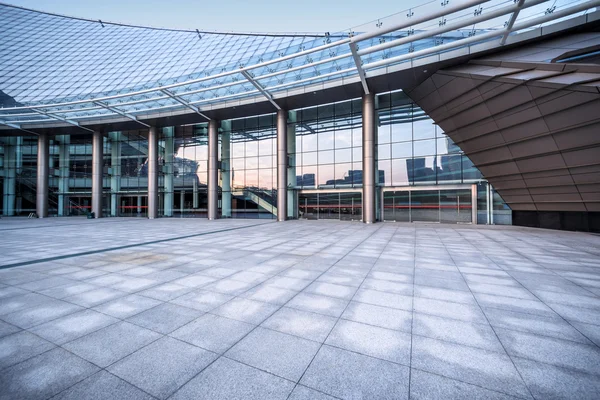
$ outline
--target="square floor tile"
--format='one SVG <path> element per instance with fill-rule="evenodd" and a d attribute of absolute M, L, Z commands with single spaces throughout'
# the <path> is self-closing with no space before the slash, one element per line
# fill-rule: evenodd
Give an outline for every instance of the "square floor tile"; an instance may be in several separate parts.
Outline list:
<path fill-rule="evenodd" d="M 121 379 L 103 370 L 102 370 L 80 382 L 52 398 L 52 400 L 77 400 L 93 398 L 95 400 L 151 400 L 154 398 Z"/>
<path fill-rule="evenodd" d="M 171 303 L 206 312 L 210 311 L 233 299 L 233 296 L 219 293 L 201 290 L 198 290 L 181 296 L 171 301 Z"/>
<path fill-rule="evenodd" d="M 529 393 L 525 385 L 508 356 L 503 354 L 422 337 L 414 335 L 413 338 L 412 367 L 482 387 L 518 397 L 529 397 Z"/>
<path fill-rule="evenodd" d="M 331 297 L 307 293 L 301 292 L 286 304 L 287 307 L 313 312 L 334 317 L 338 317 L 342 314 L 348 303 L 348 301 Z"/>
<path fill-rule="evenodd" d="M 334 328 L 327 339 L 326 344 L 363 354 L 406 365 L 410 365 L 411 340 L 410 334 L 355 322 L 352 321 L 340 320 Z"/>
<path fill-rule="evenodd" d="M 153 331 L 125 322 L 119 322 L 70 342 L 63 345 L 62 347 L 83 358 L 103 368 L 119 360 L 144 346 L 161 337 L 161 335 Z"/>
<path fill-rule="evenodd" d="M 229 350 L 225 355 L 228 357 L 284 378 L 297 382 L 300 378 L 320 347 L 319 343 L 258 327 Z"/>
<path fill-rule="evenodd" d="M 380 306 L 412 311 L 413 304 L 413 300 L 412 296 L 406 296 L 398 294 L 390 293 L 367 289 L 360 288 L 357 292 L 353 299 L 355 301 Z"/>
<path fill-rule="evenodd" d="M 0 399 L 46 399 L 73 385 L 98 371 L 99 368 L 59 347 L 42 354 L 4 370 L 0 374 Z"/>
<path fill-rule="evenodd" d="M 204 400 L 228 400 L 233 399 L 256 400 L 285 400 L 294 387 L 294 383 L 227 358 L 221 357 L 172 396 L 172 400 L 195 400 L 200 398 Z"/>
<path fill-rule="evenodd" d="M 319 342 L 324 341 L 335 324 L 338 319 L 320 314 L 284 307 L 283 307 L 264 322 L 261 326 L 271 329 Z"/>
<path fill-rule="evenodd" d="M 320 350 L 301 380 L 301 384 L 339 398 L 350 399 L 408 399 L 409 375 L 409 368 L 404 366 L 324 345 Z"/>
<path fill-rule="evenodd" d="M 345 319 L 385 328 L 407 332 L 411 332 L 412 312 L 403 310 L 352 301 L 343 314 L 341 318 Z"/>
<path fill-rule="evenodd" d="M 149 289 L 143 290 L 137 294 L 141 295 L 159 300 L 166 301 L 172 300 L 193 290 L 193 288 L 172 283 L 165 283 L 158 286 L 155 286 Z"/>
<path fill-rule="evenodd" d="M 0 338 L 0 370 L 28 359 L 55 347 L 55 345 L 41 338 L 26 331 L 22 331 Z"/>
<path fill-rule="evenodd" d="M 164 303 L 126 319 L 130 322 L 162 334 L 168 334 L 199 317 L 203 314 L 203 312 L 169 303 Z"/>
<path fill-rule="evenodd" d="M 280 307 L 275 305 L 258 301 L 241 298 L 235 298 L 212 311 L 212 313 L 229 318 L 246 322 L 258 325 L 276 311 Z"/>
<path fill-rule="evenodd" d="M 445 377 L 413 369 L 411 373 L 410 398 L 416 400 L 460 399 L 481 400 L 515 400 L 515 397 L 507 395 Z"/>
<path fill-rule="evenodd" d="M 206 314 L 181 328 L 173 332 L 171 336 L 203 348 L 219 353 L 223 353 L 236 343 L 256 326 L 254 325 L 211 314 Z"/>
<path fill-rule="evenodd" d="M 60 345 L 112 324 L 119 320 L 115 318 L 89 309 L 78 312 L 56 319 L 35 327 L 30 331 L 43 338 Z"/>
<path fill-rule="evenodd" d="M 21 328 L 29 328 L 54 319 L 83 310 L 83 308 L 74 304 L 58 300 L 49 299 L 47 302 L 26 309 L 2 316 L 5 321 Z"/>
<path fill-rule="evenodd" d="M 249 299 L 259 301 L 265 302 L 278 305 L 282 305 L 286 303 L 291 299 L 298 294 L 298 292 L 291 290 L 280 288 L 267 284 L 262 284 L 245 292 L 242 296 Z"/>
<path fill-rule="evenodd" d="M 184 384 L 212 362 L 216 358 L 215 354 L 191 345 L 169 337 L 164 337 L 134 353 L 109 367 L 108 371 L 150 394 L 160 399 L 166 399 Z"/>
<path fill-rule="evenodd" d="M 156 306 L 162 303 L 161 301 L 133 294 L 131 295 L 122 297 L 97 306 L 92 309 L 118 318 L 124 319 Z"/>
<path fill-rule="evenodd" d="M 346 286 L 328 283 L 320 282 L 314 282 L 305 289 L 305 292 L 347 300 L 351 299 L 356 291 L 356 287 Z"/>
<path fill-rule="evenodd" d="M 109 301 L 114 299 L 128 295 L 128 293 L 114 289 L 110 288 L 99 288 L 84 292 L 75 295 L 64 298 L 64 301 L 70 302 L 84 307 L 92 307 Z"/>
<path fill-rule="evenodd" d="M 11 324 L 9 324 L 1 320 L 0 321 L 0 338 L 20 331 L 21 329 Z"/>

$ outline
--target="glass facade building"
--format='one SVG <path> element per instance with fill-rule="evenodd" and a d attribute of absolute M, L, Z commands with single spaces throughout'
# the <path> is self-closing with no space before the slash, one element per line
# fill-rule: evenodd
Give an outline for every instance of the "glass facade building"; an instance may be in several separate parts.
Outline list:
<path fill-rule="evenodd" d="M 539 0 L 521 2 L 497 0 L 485 2 L 431 2 L 343 32 L 277 34 L 225 33 L 140 27 L 67 17 L 0 4 L 0 168 L 2 215 L 72 216 L 77 215 L 112 216 L 295 219 L 341 219 L 368 222 L 382 221 L 476 223 L 511 223 L 511 210 L 459 146 L 418 104 L 414 89 L 455 58 L 472 57 L 508 43 L 514 45 L 561 19 L 586 15 L 586 1 L 557 1 L 551 11 Z M 441 77 L 434 86 L 447 83 Z"/>

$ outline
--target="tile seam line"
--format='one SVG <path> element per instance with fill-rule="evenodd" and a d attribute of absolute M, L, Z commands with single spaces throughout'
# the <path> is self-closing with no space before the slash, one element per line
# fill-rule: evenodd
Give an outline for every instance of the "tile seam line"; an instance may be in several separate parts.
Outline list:
<path fill-rule="evenodd" d="M 93 250 L 67 255 L 51 257 L 36 260 L 10 264 L 0 266 L 0 270 L 22 266 L 64 259 L 101 253 L 125 249 L 142 246 L 179 240 L 195 237 L 207 235 L 215 233 L 219 233 L 249 228 L 270 224 L 272 222 L 267 222 L 265 223 L 257 224 L 246 226 L 236 227 L 218 230 L 214 231 L 204 232 L 187 235 L 171 238 L 161 239 L 140 243 L 114 247 L 98 250 Z"/>

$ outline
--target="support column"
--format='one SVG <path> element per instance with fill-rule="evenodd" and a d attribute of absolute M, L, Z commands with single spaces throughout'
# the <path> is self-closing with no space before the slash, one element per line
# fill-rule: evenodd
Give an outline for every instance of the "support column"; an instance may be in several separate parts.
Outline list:
<path fill-rule="evenodd" d="M 472 213 L 472 224 L 477 224 L 477 186 L 478 185 L 474 184 L 471 187 L 471 193 Z"/>
<path fill-rule="evenodd" d="M 110 141 L 111 155 L 111 176 L 110 180 L 111 188 L 111 216 L 115 217 L 119 216 L 119 211 L 121 184 L 121 132 L 111 132 L 110 135 L 111 143 Z"/>
<path fill-rule="evenodd" d="M 102 218 L 102 205 L 103 179 L 103 154 L 104 148 L 103 137 L 102 132 L 96 131 L 93 133 L 92 146 L 92 211 L 95 215 L 95 218 Z"/>
<path fill-rule="evenodd" d="M 295 190 L 290 188 L 297 186 L 296 163 L 296 111 L 289 112 L 289 123 L 287 127 L 287 144 L 288 160 L 289 164 L 287 170 L 287 182 L 288 186 L 287 193 L 287 204 L 288 202 L 287 217 L 297 219 L 298 208 Z"/>
<path fill-rule="evenodd" d="M 196 174 L 194 174 L 193 183 L 193 194 L 192 207 L 193 209 L 197 209 L 198 207 L 198 179 Z"/>
<path fill-rule="evenodd" d="M 56 138 L 59 142 L 59 167 L 58 190 L 58 216 L 70 215 L 69 200 L 68 195 L 64 193 L 69 192 L 69 169 L 70 155 L 69 151 L 70 145 L 70 135 L 61 135 Z"/>
<path fill-rule="evenodd" d="M 278 110 L 277 115 L 277 221 L 285 221 L 287 218 L 287 169 L 288 165 L 287 154 L 287 125 L 288 113 L 284 110 Z"/>
<path fill-rule="evenodd" d="M 210 120 L 208 126 L 208 220 L 214 220 L 218 218 L 218 121 L 214 120 Z"/>
<path fill-rule="evenodd" d="M 222 129 L 221 138 L 221 197 L 222 199 L 221 214 L 223 218 L 231 218 L 232 214 L 231 206 L 232 202 L 231 187 L 231 161 L 230 157 L 231 151 L 231 121 L 222 121 L 221 125 Z"/>
<path fill-rule="evenodd" d="M 173 217 L 174 201 L 174 167 L 173 163 L 174 159 L 174 127 L 163 128 L 164 144 L 165 147 L 164 152 L 164 166 L 163 170 L 164 174 L 164 188 L 163 215 L 166 217 Z"/>
<path fill-rule="evenodd" d="M 17 165 L 17 151 L 16 147 L 18 138 L 14 137 L 6 137 L 4 140 L 4 157 L 2 166 L 4 173 L 3 194 L 4 192 L 3 201 L 3 216 L 15 216 L 16 185 Z"/>
<path fill-rule="evenodd" d="M 363 95 L 362 108 L 362 118 L 363 170 L 363 222 L 368 223 L 376 223 L 376 161 L 375 157 L 376 147 L 376 132 L 375 105 L 374 93 Z"/>
<path fill-rule="evenodd" d="M 150 127 L 148 137 L 148 163 L 147 161 L 148 169 L 148 219 L 154 219 L 158 217 L 158 131 L 156 127 Z"/>
<path fill-rule="evenodd" d="M 49 142 L 47 134 L 41 134 L 38 138 L 37 159 L 37 183 L 36 206 L 36 212 L 39 218 L 44 218 L 48 217 L 48 188 L 49 166 Z"/>

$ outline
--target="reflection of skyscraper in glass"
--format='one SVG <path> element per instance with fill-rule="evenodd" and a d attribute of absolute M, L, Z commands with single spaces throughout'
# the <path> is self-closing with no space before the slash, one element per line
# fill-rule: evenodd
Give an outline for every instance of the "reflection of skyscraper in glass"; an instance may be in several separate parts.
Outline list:
<path fill-rule="evenodd" d="M 363 183 L 363 170 L 349 170 L 347 175 L 343 179 L 329 180 L 326 183 L 326 185 L 355 185 Z M 379 170 L 379 182 L 383 183 L 385 178 L 385 170 Z"/>
<path fill-rule="evenodd" d="M 297 184 L 297 186 L 315 186 L 315 175 L 316 174 L 313 173 L 309 174 L 305 174 L 301 176 L 296 176 Z"/>

